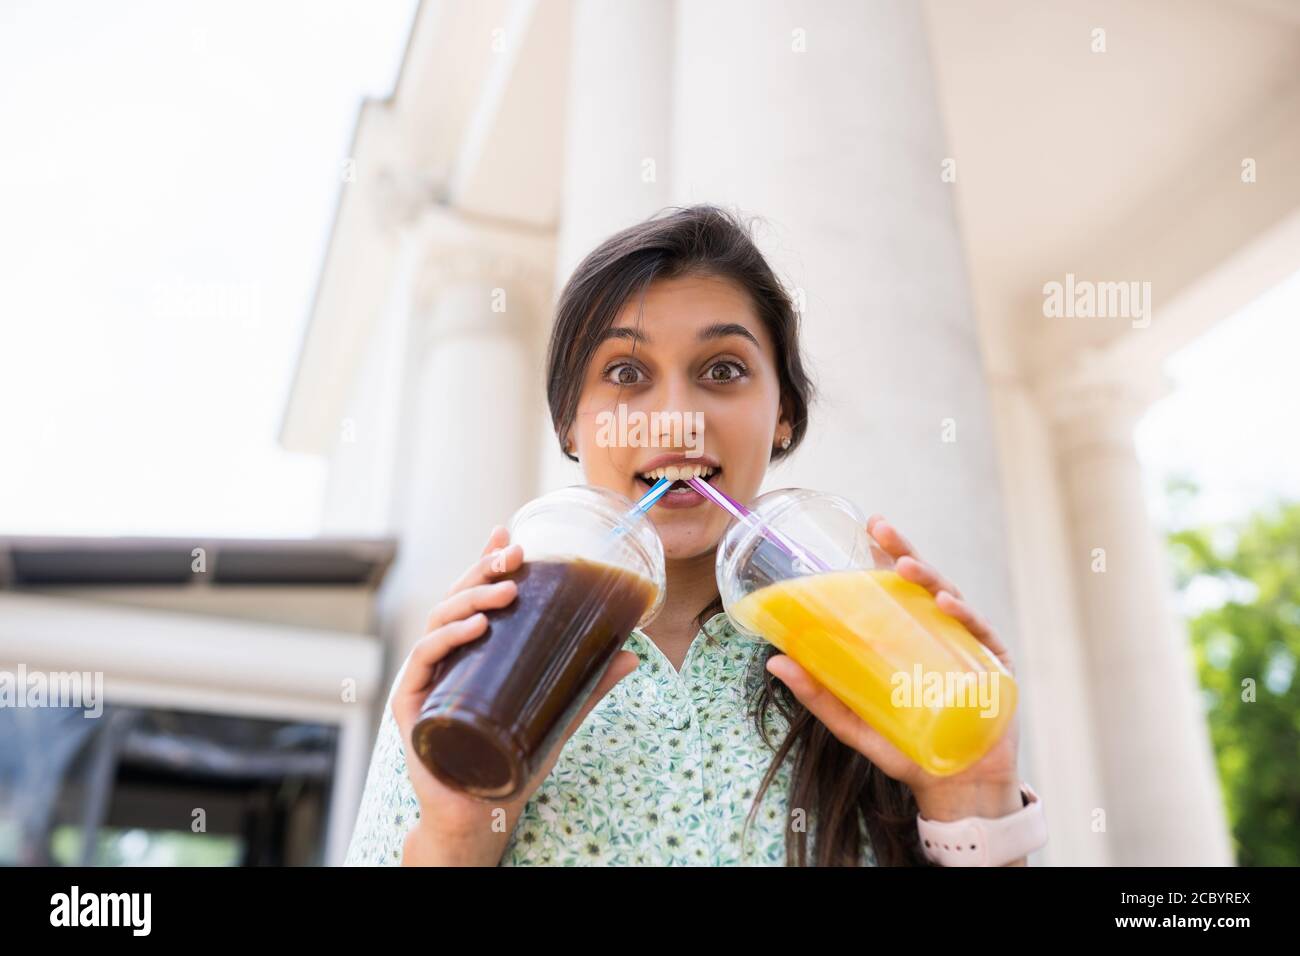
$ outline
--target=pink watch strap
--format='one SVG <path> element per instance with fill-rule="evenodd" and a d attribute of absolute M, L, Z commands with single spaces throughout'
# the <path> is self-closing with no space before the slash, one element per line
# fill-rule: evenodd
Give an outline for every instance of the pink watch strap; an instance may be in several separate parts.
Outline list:
<path fill-rule="evenodd" d="M 1026 804 L 1018 811 L 999 818 L 969 817 L 947 822 L 926 820 L 917 814 L 918 830 L 926 859 L 943 866 L 1002 866 L 1042 847 L 1047 841 L 1047 828 L 1041 800 L 1028 783 L 1021 782 L 1022 801 Z"/>

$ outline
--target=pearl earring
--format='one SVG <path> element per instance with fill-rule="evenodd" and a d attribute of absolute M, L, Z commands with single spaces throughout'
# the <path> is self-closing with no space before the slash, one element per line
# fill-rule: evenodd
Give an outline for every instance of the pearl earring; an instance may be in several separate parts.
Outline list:
<path fill-rule="evenodd" d="M 784 450 L 789 448 L 791 443 L 791 437 L 787 435 L 782 438 L 780 444 L 782 449 Z"/>

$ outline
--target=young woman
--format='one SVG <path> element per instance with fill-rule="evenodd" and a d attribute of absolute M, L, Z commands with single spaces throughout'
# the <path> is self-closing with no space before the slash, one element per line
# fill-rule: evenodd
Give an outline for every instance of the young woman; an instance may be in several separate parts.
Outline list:
<path fill-rule="evenodd" d="M 721 609 L 713 561 L 728 515 L 685 487 L 666 496 L 650 511 L 666 556 L 667 588 L 663 610 L 647 628 L 635 630 L 536 777 L 518 798 L 495 806 L 442 787 L 411 752 L 409 740 L 436 661 L 486 631 L 485 611 L 513 602 L 516 585 L 502 576 L 520 567 L 522 554 L 501 525 L 492 530 L 482 554 L 439 602 L 395 682 L 374 753 L 347 861 L 351 864 L 925 865 L 917 821 L 1005 816 L 1021 809 L 1015 722 L 985 758 L 957 776 L 933 778 L 769 644 L 736 632 Z M 707 204 L 671 211 L 613 235 L 580 263 L 561 294 L 547 357 L 549 407 L 561 449 L 582 466 L 586 482 L 639 499 L 665 457 L 713 469 L 707 479 L 744 503 L 756 496 L 769 463 L 793 453 L 805 434 L 813 391 L 800 358 L 797 317 L 790 300 L 740 220 Z M 904 577 L 931 590 L 942 610 L 960 621 L 1011 669 L 1007 648 L 952 584 L 920 557 L 895 527 L 876 514 L 867 529 Z M 703 412 L 702 458 L 664 447 L 611 447 L 597 440 L 598 416 L 622 403 L 632 412 L 679 411 L 687 423 Z"/>

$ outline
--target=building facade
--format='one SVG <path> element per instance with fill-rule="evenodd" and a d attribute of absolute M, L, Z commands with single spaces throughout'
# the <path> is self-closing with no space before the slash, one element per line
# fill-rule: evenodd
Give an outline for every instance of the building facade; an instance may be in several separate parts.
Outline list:
<path fill-rule="evenodd" d="M 556 446 L 542 389 L 542 359 L 555 297 L 573 266 L 602 238 L 667 206 L 712 201 L 760 218 L 755 236 L 799 304 L 812 375 L 824 395 L 801 451 L 764 485 L 823 488 L 890 517 L 1007 638 L 1023 685 L 1023 768 L 1045 799 L 1052 839 L 1034 862 L 1083 865 L 1230 864 L 1233 858 L 1206 729 L 1161 547 L 1147 514 L 1131 431 L 1146 406 L 1164 392 L 1163 358 L 1300 266 L 1300 11 L 1276 0 L 1181 3 L 882 2 L 427 0 L 420 7 L 394 95 L 363 104 L 341 182 L 339 208 L 281 432 L 285 448 L 329 456 L 328 534 L 392 534 L 401 545 L 381 601 L 392 675 L 433 603 L 481 547 L 488 531 L 531 497 L 582 478 Z"/>

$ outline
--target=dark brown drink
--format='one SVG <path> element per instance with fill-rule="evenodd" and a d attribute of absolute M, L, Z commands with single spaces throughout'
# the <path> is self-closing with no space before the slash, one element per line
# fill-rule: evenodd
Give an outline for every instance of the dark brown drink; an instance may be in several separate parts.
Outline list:
<path fill-rule="evenodd" d="M 617 566 L 583 559 L 555 559 L 526 562 L 510 576 L 519 585 L 515 600 L 505 608 L 485 612 L 489 622 L 485 634 L 449 654 L 435 667 L 434 684 L 412 733 L 414 749 L 428 769 L 446 785 L 477 796 L 504 799 L 514 796 L 531 778 L 588 697 L 602 673 L 656 597 L 657 587 L 647 577 Z"/>

